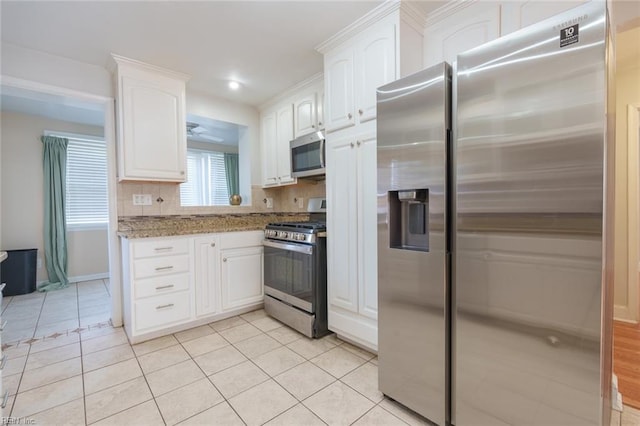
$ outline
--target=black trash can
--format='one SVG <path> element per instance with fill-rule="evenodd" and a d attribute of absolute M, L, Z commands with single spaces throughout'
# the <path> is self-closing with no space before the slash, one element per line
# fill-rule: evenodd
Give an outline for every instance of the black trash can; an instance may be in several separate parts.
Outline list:
<path fill-rule="evenodd" d="M 37 249 L 22 249 L 20 250 L 7 250 L 8 257 L 1 265 L 1 282 L 6 284 L 2 294 L 5 296 L 12 296 L 33 293 L 36 289 L 36 277 Z"/>

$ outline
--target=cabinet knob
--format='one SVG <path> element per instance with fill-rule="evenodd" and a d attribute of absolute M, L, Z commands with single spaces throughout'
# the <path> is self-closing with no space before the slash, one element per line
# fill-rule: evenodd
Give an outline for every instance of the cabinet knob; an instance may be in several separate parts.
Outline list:
<path fill-rule="evenodd" d="M 352 141 L 350 144 L 351 148 L 355 147 L 354 146 L 354 144 Z"/>
<path fill-rule="evenodd" d="M 353 117 L 351 113 L 348 113 L 347 116 L 349 120 L 353 118 L 351 117 Z"/>
<path fill-rule="evenodd" d="M 322 122 L 318 122 L 318 126 L 322 126 Z"/>
<path fill-rule="evenodd" d="M 185 172 L 183 171 L 180 172 L 181 175 L 185 175 Z"/>
<path fill-rule="evenodd" d="M 211 243 L 211 247 L 215 247 L 215 243 Z"/>
<path fill-rule="evenodd" d="M 313 128 L 317 127 L 316 126 L 312 124 L 311 127 Z"/>
<path fill-rule="evenodd" d="M 357 141 L 357 146 L 360 146 L 361 145 L 361 141 Z"/>
<path fill-rule="evenodd" d="M 223 258 L 223 262 L 227 262 L 227 258 Z"/>
<path fill-rule="evenodd" d="M 359 115 L 362 115 L 363 114 L 363 110 L 361 109 L 358 110 Z"/>

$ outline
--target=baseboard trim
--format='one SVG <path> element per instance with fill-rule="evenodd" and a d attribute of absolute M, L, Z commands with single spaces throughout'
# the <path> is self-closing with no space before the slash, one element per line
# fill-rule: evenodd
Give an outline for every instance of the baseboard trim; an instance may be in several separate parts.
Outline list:
<path fill-rule="evenodd" d="M 84 275 L 68 277 L 69 283 L 75 283 L 79 282 L 95 280 L 104 279 L 109 279 L 109 272 L 104 273 L 92 274 L 88 275 Z M 41 280 L 36 283 L 38 287 L 47 280 Z"/>

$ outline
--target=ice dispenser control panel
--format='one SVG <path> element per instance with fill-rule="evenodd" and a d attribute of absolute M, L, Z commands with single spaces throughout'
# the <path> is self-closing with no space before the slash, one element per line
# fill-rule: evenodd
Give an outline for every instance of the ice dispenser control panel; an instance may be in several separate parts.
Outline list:
<path fill-rule="evenodd" d="M 398 249 L 422 251 L 429 251 L 429 229 L 428 225 L 429 211 L 429 191 L 425 188 L 420 189 L 416 189 L 393 191 L 389 191 L 388 195 L 389 207 L 389 237 L 390 247 Z"/>

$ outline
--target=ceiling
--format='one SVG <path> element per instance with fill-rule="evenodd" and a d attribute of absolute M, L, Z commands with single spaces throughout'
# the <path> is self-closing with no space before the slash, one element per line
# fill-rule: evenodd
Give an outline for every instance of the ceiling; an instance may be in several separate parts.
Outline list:
<path fill-rule="evenodd" d="M 155 65 L 192 75 L 187 88 L 251 105 L 258 105 L 297 83 L 321 71 L 324 58 L 313 48 L 380 4 L 381 0 L 339 1 L 12 1 L 1 0 L 0 5 L 2 42 L 16 45 L 103 67 L 108 65 L 111 52 Z M 231 78 L 244 85 L 240 91 L 231 92 L 226 85 Z M 428 10 L 442 2 L 424 2 Z"/>

